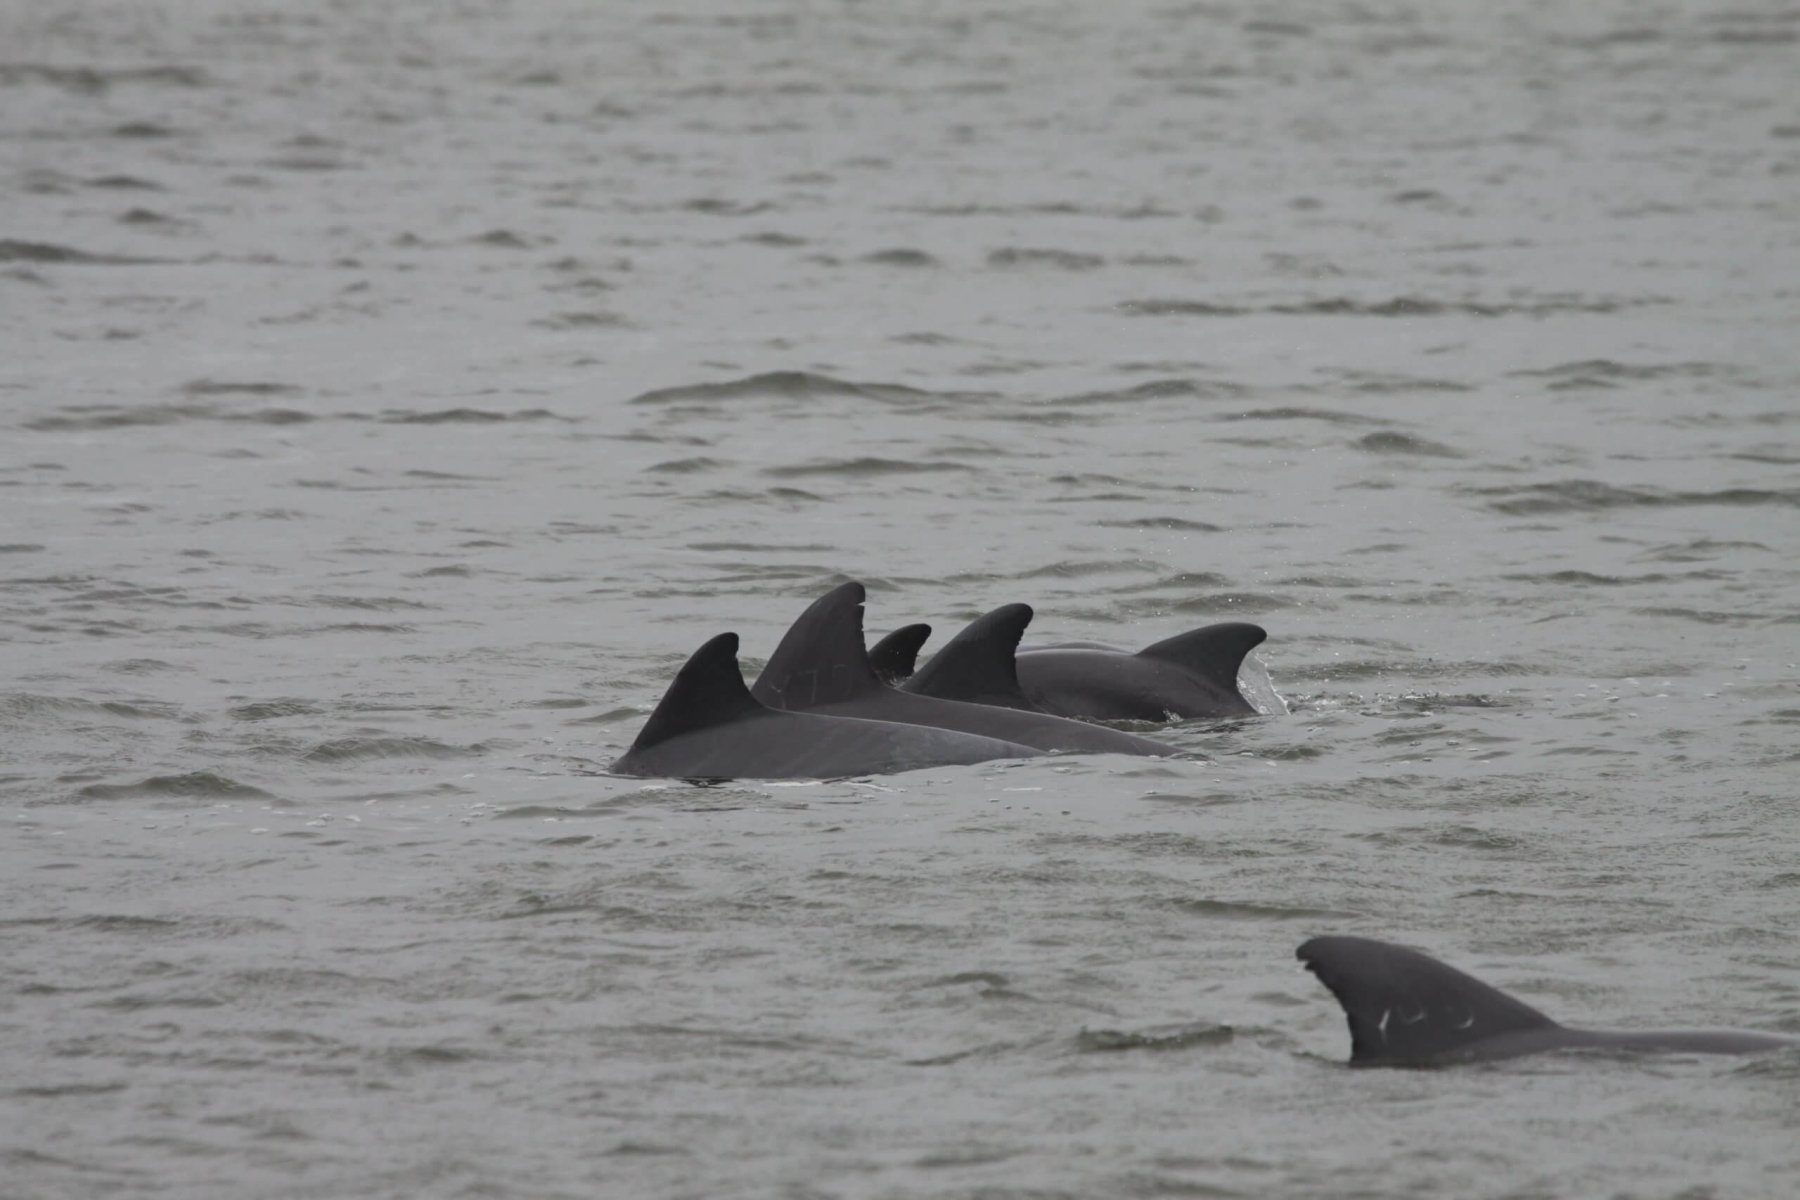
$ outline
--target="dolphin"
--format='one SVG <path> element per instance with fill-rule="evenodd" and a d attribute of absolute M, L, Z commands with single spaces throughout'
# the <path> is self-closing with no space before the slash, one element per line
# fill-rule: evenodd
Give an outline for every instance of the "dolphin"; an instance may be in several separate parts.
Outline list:
<path fill-rule="evenodd" d="M 932 628 L 929 624 L 914 623 L 896 629 L 868 648 L 871 664 L 884 684 L 897 685 L 914 674 L 918 651 L 929 636 Z"/>
<path fill-rule="evenodd" d="M 968 625 L 899 686 L 903 692 L 1040 713 L 1021 688 L 1015 665 L 1016 649 L 1033 613 L 1031 606 L 1017 602 L 993 610 Z"/>
<path fill-rule="evenodd" d="M 1749 1053 L 1800 1045 L 1796 1040 L 1767 1034 L 1731 1031 L 1607 1031 L 1565 1027 L 1530 1006 L 1422 953 L 1395 944 L 1351 936 L 1329 936 L 1310 939 L 1299 947 L 1296 954 L 1336 997 L 1346 1013 L 1352 1041 L 1351 1066 L 1427 1066 L 1453 1062 L 1496 1060 L 1561 1049 L 1588 1049 L 1648 1053 Z"/>
<path fill-rule="evenodd" d="M 810 712 L 954 729 L 1051 751 L 1167 755 L 1177 753 L 1176 748 L 1138 736 L 1056 716 L 942 699 L 899 691 L 883 683 L 872 666 L 863 640 L 864 585 L 853 581 L 841 585 L 814 602 L 788 630 L 751 690 L 753 696 L 768 707 L 797 712 Z"/>
<path fill-rule="evenodd" d="M 1017 653 L 1017 678 L 1025 696 L 1038 710 L 1064 716 L 1103 720 L 1157 721 L 1253 714 L 1257 711 L 1237 690 L 1237 672 L 1246 655 L 1267 637 L 1265 629 L 1249 623 L 1224 623 L 1203 627 L 1156 643 L 1133 654 L 1084 647 L 1031 648 Z"/>
<path fill-rule="evenodd" d="M 1030 746 L 951 730 L 846 717 L 779 711 L 759 703 L 746 688 L 737 660 L 738 636 L 727 632 L 707 641 L 682 667 L 629 750 L 610 765 L 616 775 L 697 779 L 759 778 L 766 779 L 839 778 L 1038 755 L 1042 752 Z"/>

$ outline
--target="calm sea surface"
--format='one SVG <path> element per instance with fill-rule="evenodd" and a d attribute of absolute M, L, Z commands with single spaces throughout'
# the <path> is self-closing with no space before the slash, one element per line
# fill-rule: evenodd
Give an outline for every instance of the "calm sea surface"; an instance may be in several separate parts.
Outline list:
<path fill-rule="evenodd" d="M 1420 945 L 1575 1024 L 1800 1029 L 1800 14 L 1785 4 L 720 3 L 15 3 L 0 9 L 0 1195 L 25 1200 L 101 1197 L 873 1197 L 1792 1197 L 1800 1183 L 1800 1051 L 1753 1059 L 1550 1057 L 1430 1073 L 1350 1071 L 1342 1013 L 1292 956 L 1307 935 L 1354 932 Z M 928 619 L 940 632 L 1012 600 L 1037 606 L 1032 637 L 1139 645 L 1220 619 L 1269 629 L 1244 681 L 1265 716 L 1161 730 L 1187 757 L 1047 759 L 826 784 L 694 786 L 605 776 L 690 651 L 735 629 L 751 676 L 804 605 L 848 577 L 868 583 L 870 632 Z"/>

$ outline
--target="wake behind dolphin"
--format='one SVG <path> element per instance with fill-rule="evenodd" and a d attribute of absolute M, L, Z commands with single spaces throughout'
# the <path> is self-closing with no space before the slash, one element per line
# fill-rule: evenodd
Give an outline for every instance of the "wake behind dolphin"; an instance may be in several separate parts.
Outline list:
<path fill-rule="evenodd" d="M 1346 1013 L 1352 1041 L 1351 1066 L 1426 1066 L 1465 1061 L 1495 1060 L 1560 1049 L 1597 1049 L 1645 1053 L 1750 1053 L 1800 1045 L 1792 1039 L 1759 1033 L 1732 1031 L 1612 1031 L 1569 1028 L 1509 995 L 1420 952 L 1385 942 L 1348 935 L 1311 938 L 1297 949 L 1297 956 L 1337 998 Z"/>

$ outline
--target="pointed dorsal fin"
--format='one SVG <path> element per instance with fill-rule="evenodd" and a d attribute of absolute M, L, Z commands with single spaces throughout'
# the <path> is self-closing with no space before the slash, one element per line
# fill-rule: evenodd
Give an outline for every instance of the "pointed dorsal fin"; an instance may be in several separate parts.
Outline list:
<path fill-rule="evenodd" d="M 896 685 L 911 677 L 915 670 L 918 652 L 931 633 L 931 625 L 922 623 L 914 623 L 895 629 L 868 649 L 871 664 L 878 675 L 887 684 Z"/>
<path fill-rule="evenodd" d="M 927 696 L 1036 711 L 1019 684 L 1015 658 L 1017 646 L 1034 613 L 1030 606 L 1022 603 L 1002 606 L 971 622 L 940 650 L 906 682 L 903 690 Z"/>
<path fill-rule="evenodd" d="M 839 586 L 813 603 L 790 627 L 750 691 L 757 700 L 769 707 L 799 711 L 852 700 L 885 687 L 870 663 L 864 640 L 863 621 L 864 585 L 853 580 Z"/>
<path fill-rule="evenodd" d="M 1267 638 L 1266 630 L 1254 624 L 1234 622 L 1210 625 L 1154 643 L 1138 652 L 1139 657 L 1159 659 L 1177 664 L 1224 690 L 1236 693 L 1238 671 L 1247 654 Z"/>
<path fill-rule="evenodd" d="M 693 653 L 679 671 L 635 741 L 632 750 L 646 749 L 676 736 L 766 712 L 746 688 L 737 659 L 739 640 L 736 633 L 725 633 L 714 637 Z"/>
<path fill-rule="evenodd" d="M 1393 944 L 1359 937 L 1333 936 L 1313 938 L 1300 946 L 1296 954 L 1338 1000 L 1346 1013 L 1352 1040 L 1352 1062 L 1424 1062 L 1455 1054 L 1496 1035 L 1561 1028 L 1539 1011 L 1458 970 L 1417 951 Z"/>

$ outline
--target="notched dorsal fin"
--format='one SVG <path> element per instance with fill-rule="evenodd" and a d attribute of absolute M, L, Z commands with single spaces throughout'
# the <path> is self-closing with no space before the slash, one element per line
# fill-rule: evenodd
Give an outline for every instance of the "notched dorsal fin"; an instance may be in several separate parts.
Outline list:
<path fill-rule="evenodd" d="M 927 696 L 1036 711 L 1018 683 L 1015 655 L 1022 636 L 1034 613 L 1027 604 L 1009 604 L 988 612 L 964 628 L 907 681 L 903 690 Z"/>
<path fill-rule="evenodd" d="M 915 672 L 918 652 L 931 633 L 931 625 L 922 623 L 907 625 L 893 631 L 871 646 L 868 651 L 872 667 L 885 683 L 896 685 L 910 678 Z"/>
<path fill-rule="evenodd" d="M 1210 625 L 1154 643 L 1138 652 L 1139 657 L 1155 658 L 1178 664 L 1224 690 L 1236 693 L 1238 671 L 1247 654 L 1267 638 L 1266 630 L 1254 624 L 1233 622 Z"/>
<path fill-rule="evenodd" d="M 1390 943 L 1356 937 L 1332 936 L 1311 939 L 1298 947 L 1297 956 L 1335 996 L 1346 1013 L 1352 1040 L 1351 1063 L 1427 1061 L 1454 1054 L 1495 1035 L 1560 1027 L 1541 1012 L 1460 971 L 1419 952 Z"/>
<path fill-rule="evenodd" d="M 863 634 L 864 585 L 853 580 L 839 586 L 812 604 L 790 627 L 750 691 L 757 700 L 771 708 L 802 710 L 855 699 L 884 687 L 869 660 Z"/>
<path fill-rule="evenodd" d="M 714 637 L 694 652 L 679 671 L 633 744 L 632 750 L 645 749 L 680 735 L 766 712 L 746 688 L 737 659 L 739 640 L 736 633 L 725 633 Z"/>

